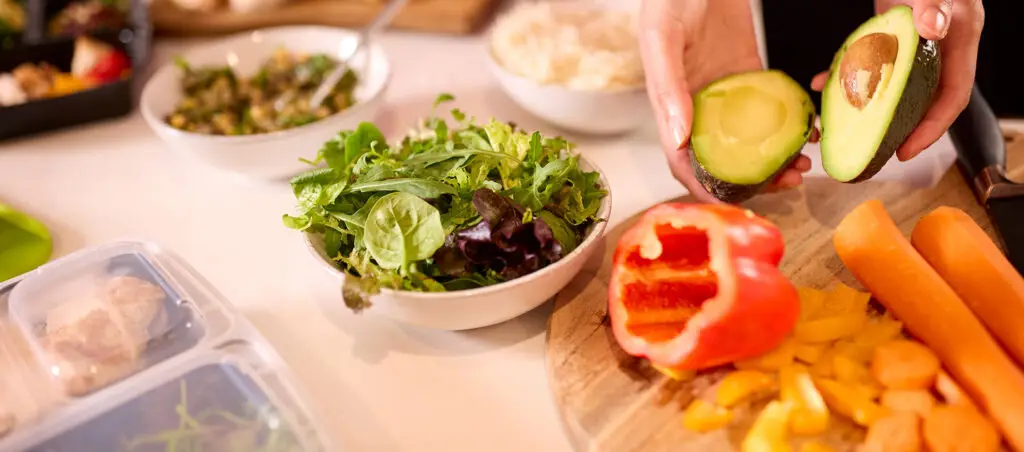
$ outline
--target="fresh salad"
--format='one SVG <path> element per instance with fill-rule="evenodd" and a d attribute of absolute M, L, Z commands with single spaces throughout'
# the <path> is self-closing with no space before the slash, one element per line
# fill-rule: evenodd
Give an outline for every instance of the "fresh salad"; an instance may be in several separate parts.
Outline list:
<path fill-rule="evenodd" d="M 527 275 L 559 260 L 578 246 L 593 223 L 601 220 L 597 214 L 607 190 L 599 184 L 599 173 L 581 168 L 572 144 L 559 137 L 544 137 L 538 132 L 528 133 L 517 129 L 514 124 L 493 120 L 482 126 L 456 108 L 450 111 L 453 124 L 435 114 L 440 105 L 455 99 L 445 93 L 434 102 L 435 113 L 422 120 L 419 128 L 399 142 L 389 143 L 376 126 L 363 122 L 354 130 L 343 131 L 321 148 L 311 165 L 327 165 L 294 178 L 291 182 L 300 213 L 282 217 L 286 226 L 322 236 L 326 253 L 344 270 L 358 279 L 359 284 L 345 284 L 345 303 L 356 312 L 368 306 L 367 296 L 383 288 L 428 292 L 455 291 L 490 285 Z"/>

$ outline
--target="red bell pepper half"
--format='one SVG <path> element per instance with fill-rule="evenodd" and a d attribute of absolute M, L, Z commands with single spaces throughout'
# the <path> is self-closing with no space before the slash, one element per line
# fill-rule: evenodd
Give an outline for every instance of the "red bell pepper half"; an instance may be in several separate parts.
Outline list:
<path fill-rule="evenodd" d="M 653 364 L 668 368 L 698 370 L 759 356 L 777 347 L 794 328 L 799 316 L 800 304 L 796 287 L 777 269 L 785 248 L 782 236 L 774 224 L 748 210 L 730 205 L 667 203 L 652 208 L 622 236 L 615 251 L 609 289 L 609 314 L 614 334 L 621 347 L 629 354 L 648 358 Z"/>

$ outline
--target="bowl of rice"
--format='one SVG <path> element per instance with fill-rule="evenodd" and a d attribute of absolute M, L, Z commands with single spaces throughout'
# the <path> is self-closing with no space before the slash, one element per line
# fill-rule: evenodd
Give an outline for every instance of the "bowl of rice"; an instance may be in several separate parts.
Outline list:
<path fill-rule="evenodd" d="M 506 94 L 521 107 L 551 124 L 570 131 L 591 134 L 620 134 L 634 130 L 648 117 L 650 108 L 644 88 L 644 76 L 637 36 L 636 14 L 625 10 L 574 1 L 564 2 L 534 2 L 520 3 L 498 18 L 490 32 L 488 43 L 489 66 Z"/>

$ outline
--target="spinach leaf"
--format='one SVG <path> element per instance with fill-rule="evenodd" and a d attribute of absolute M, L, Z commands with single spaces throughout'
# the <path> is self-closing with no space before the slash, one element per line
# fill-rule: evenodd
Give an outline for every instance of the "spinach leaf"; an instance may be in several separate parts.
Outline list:
<path fill-rule="evenodd" d="M 444 244 L 445 234 L 441 223 L 439 210 L 414 195 L 403 192 L 395 192 L 387 195 L 379 199 L 370 211 L 364 229 L 364 244 L 379 266 L 388 269 L 401 269 L 411 262 L 429 258 Z"/>

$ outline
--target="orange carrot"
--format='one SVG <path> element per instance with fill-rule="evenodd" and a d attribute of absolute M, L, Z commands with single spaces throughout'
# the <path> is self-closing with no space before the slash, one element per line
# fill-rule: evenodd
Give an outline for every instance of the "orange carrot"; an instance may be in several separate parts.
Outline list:
<path fill-rule="evenodd" d="M 939 207 L 923 217 L 916 225 L 911 236 L 912 244 L 930 265 L 941 275 L 1020 365 L 1024 365 L 1024 324 L 1019 323 L 1024 317 L 1024 278 L 1016 270 L 986 233 L 963 211 L 950 207 Z"/>
<path fill-rule="evenodd" d="M 1001 441 L 996 429 L 988 419 L 973 409 L 956 405 L 944 405 L 935 407 L 924 417 L 923 432 L 925 442 L 930 452 L 995 452 L 999 450 Z"/>
<path fill-rule="evenodd" d="M 921 389 L 927 389 L 931 387 L 941 366 L 938 358 L 925 346 L 914 341 L 903 339 L 897 339 L 881 345 L 875 349 L 874 355 L 871 365 L 872 374 L 876 380 L 888 389 L 902 389 L 906 390 Z"/>
<path fill-rule="evenodd" d="M 848 269 L 895 317 L 904 322 L 908 331 L 931 348 L 951 373 L 999 426 L 1010 444 L 1017 450 L 1024 450 L 1024 388 L 1024 375 L 955 292 L 913 247 L 892 221 L 880 201 L 872 200 L 862 204 L 849 213 L 836 228 L 833 242 L 837 253 Z"/>

